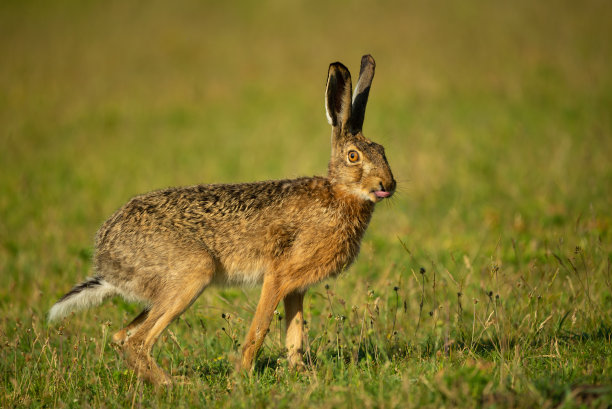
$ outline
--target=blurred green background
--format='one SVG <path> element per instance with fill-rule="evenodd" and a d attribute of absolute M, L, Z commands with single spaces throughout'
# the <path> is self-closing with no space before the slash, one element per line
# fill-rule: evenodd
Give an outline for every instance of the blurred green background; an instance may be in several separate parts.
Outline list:
<path fill-rule="evenodd" d="M 577 246 L 586 251 L 602 306 L 610 307 L 610 295 L 603 281 L 611 261 L 612 180 L 612 4 L 606 1 L 379 1 L 173 1 L 2 1 L 0 5 L 0 305 L 5 336 L 14 320 L 43 317 L 54 300 L 89 273 L 94 231 L 112 212 L 136 194 L 169 186 L 285 178 L 325 173 L 330 150 L 323 100 L 328 63 L 341 60 L 357 77 L 361 54 L 370 53 L 378 61 L 363 132 L 383 145 L 400 187 L 390 203 L 379 204 L 356 265 L 331 285 L 353 305 L 369 288 L 402 281 L 409 307 L 418 310 L 420 282 L 412 273 L 422 265 L 439 270 L 442 290 L 464 289 L 477 298 L 489 287 L 487 273 L 492 265 L 501 266 L 503 274 L 497 289 L 509 303 L 521 304 L 513 284 L 522 279 L 537 287 L 544 276 L 560 269 L 551 254 L 570 254 Z M 114 320 L 115 328 L 137 311 L 105 307 L 75 317 L 69 326 L 97 335 L 99 327 L 88 325 L 87 316 Z M 189 314 L 212 315 L 208 306 L 228 310 L 227 297 L 245 300 L 239 290 L 208 290 Z M 565 284 L 558 282 L 550 310 L 562 316 Z M 315 297 L 309 302 L 315 311 L 326 303 Z M 256 290 L 246 292 L 250 307 L 258 295 Z M 407 332 L 412 334 L 416 323 L 411 317 Z"/>
<path fill-rule="evenodd" d="M 74 268 L 67 252 L 89 247 L 96 228 L 132 195 L 166 186 L 282 178 L 325 173 L 329 152 L 329 128 L 324 115 L 323 96 L 328 63 L 342 60 L 357 77 L 360 55 L 371 52 L 378 64 L 363 132 L 386 147 L 390 163 L 400 184 L 393 207 L 378 209 L 371 232 L 396 246 L 395 236 L 413 240 L 433 252 L 471 239 L 485 227 L 501 230 L 514 223 L 553 228 L 593 214 L 607 227 L 611 206 L 612 30 L 612 7 L 601 1 L 512 2 L 348 2 L 117 2 L 7 2 L 0 4 L 0 122 L 1 126 L 0 227 L 4 288 L 31 287 L 52 278 L 64 289 L 68 271 Z"/>

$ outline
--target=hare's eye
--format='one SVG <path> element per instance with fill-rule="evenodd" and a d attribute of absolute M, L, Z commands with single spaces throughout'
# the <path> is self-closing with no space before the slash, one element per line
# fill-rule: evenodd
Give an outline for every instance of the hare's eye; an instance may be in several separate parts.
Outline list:
<path fill-rule="evenodd" d="M 354 163 L 358 162 L 360 158 L 358 151 L 352 150 L 348 152 L 348 158 L 349 162 Z"/>

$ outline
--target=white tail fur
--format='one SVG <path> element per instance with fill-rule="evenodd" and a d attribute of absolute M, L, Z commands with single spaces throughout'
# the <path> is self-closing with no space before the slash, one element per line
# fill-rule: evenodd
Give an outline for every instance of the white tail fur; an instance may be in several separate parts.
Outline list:
<path fill-rule="evenodd" d="M 98 277 L 94 277 L 76 286 L 61 298 L 58 302 L 53 305 L 48 314 L 48 321 L 52 322 L 60 319 L 75 311 L 95 306 L 101 303 L 108 297 L 118 294 L 117 289 L 112 285 Z"/>

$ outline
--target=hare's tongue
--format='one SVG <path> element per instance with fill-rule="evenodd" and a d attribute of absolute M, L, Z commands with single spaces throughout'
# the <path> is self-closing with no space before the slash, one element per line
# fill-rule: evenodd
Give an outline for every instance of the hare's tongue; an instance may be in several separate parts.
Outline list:
<path fill-rule="evenodd" d="M 384 191 L 374 191 L 375 195 L 379 198 L 385 198 L 390 196 L 391 194 L 390 192 Z"/>

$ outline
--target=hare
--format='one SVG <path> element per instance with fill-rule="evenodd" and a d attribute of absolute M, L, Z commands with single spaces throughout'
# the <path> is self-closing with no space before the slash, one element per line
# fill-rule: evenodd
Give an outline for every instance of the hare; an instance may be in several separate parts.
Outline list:
<path fill-rule="evenodd" d="M 49 311 L 49 321 L 57 320 L 76 310 L 97 305 L 109 297 L 119 295 L 128 300 L 142 302 L 146 307 L 131 323 L 113 335 L 112 339 L 121 349 L 129 366 L 141 377 L 155 384 L 171 384 L 171 377 L 153 361 L 151 350 L 163 330 L 192 304 L 205 288 L 212 284 L 262 284 L 261 294 L 253 320 L 243 345 L 240 368 L 249 371 L 268 330 L 277 305 L 284 299 L 286 319 L 286 344 L 290 366 L 303 366 L 303 301 L 306 290 L 311 286 L 346 269 L 355 259 L 376 203 L 393 195 L 396 185 L 382 146 L 365 138 L 362 133 L 366 105 L 375 68 L 375 61 L 369 54 L 362 57 L 360 74 L 353 99 L 350 72 L 339 62 L 331 64 L 328 71 L 325 101 L 327 117 L 332 129 L 330 158 L 327 177 L 304 177 L 295 179 L 236 184 L 216 184 L 164 189 L 134 197 L 103 224 L 96 235 L 93 277 L 77 285 L 60 299 Z"/>

